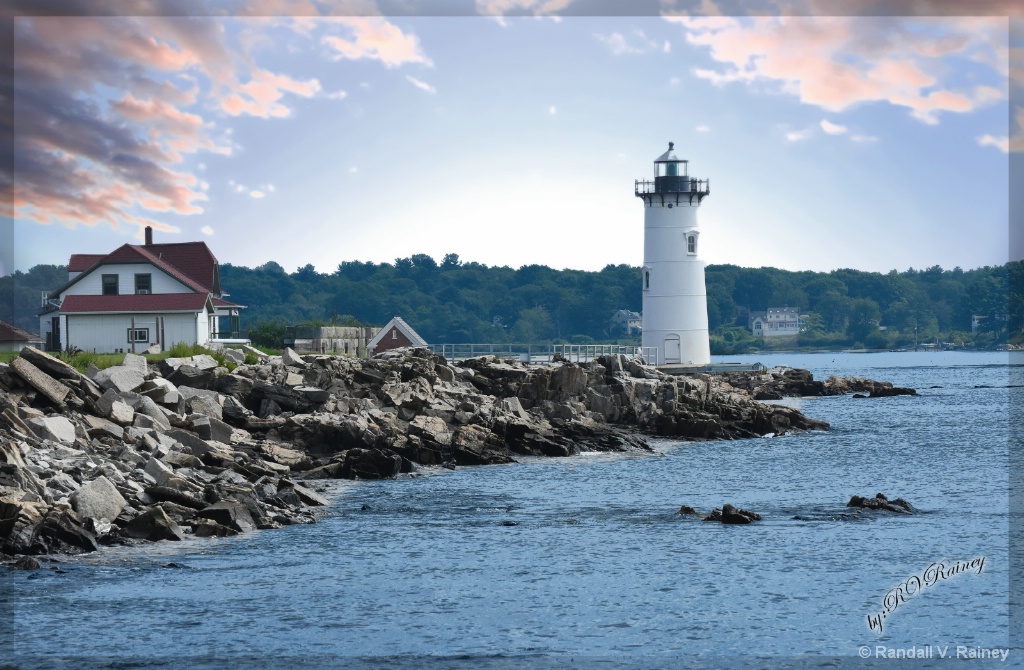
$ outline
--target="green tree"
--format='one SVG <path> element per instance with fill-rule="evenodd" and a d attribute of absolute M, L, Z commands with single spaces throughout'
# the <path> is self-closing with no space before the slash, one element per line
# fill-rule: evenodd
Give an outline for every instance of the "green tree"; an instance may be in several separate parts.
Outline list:
<path fill-rule="evenodd" d="M 848 334 L 857 342 L 865 342 L 869 336 L 877 332 L 881 321 L 881 312 L 877 303 L 869 298 L 857 298 L 852 300 L 849 306 L 849 324 L 847 328 Z"/>
<path fill-rule="evenodd" d="M 514 330 L 516 340 L 525 343 L 536 343 L 551 339 L 555 334 L 554 324 L 548 311 L 544 307 L 538 306 L 520 311 Z"/>

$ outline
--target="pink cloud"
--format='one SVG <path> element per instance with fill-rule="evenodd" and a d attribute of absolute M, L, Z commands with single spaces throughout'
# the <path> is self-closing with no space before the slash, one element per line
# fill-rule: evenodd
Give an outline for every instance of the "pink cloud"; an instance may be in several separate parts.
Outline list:
<path fill-rule="evenodd" d="M 207 15 L 160 15 L 161 1 L 140 4 L 138 16 L 90 16 L 90 5 L 71 0 L 60 17 L 23 16 L 14 20 L 14 60 L 15 116 L 14 149 L 17 183 L 0 184 L 7 195 L 4 214 L 42 223 L 111 227 L 151 225 L 170 232 L 177 228 L 150 220 L 144 213 L 199 214 L 209 186 L 182 167 L 186 156 L 206 152 L 232 154 L 231 128 L 222 126 L 226 118 L 245 115 L 267 118 L 291 116 L 291 99 L 313 97 L 322 90 L 319 81 L 261 68 L 255 59 L 269 27 L 284 25 L 308 39 L 315 30 L 342 31 L 335 54 L 339 58 L 370 58 L 391 67 L 409 63 L 432 65 L 416 38 L 382 17 L 317 16 L 338 8 L 337 3 L 312 3 L 307 0 L 253 0 L 240 10 L 247 18 Z"/>
<path fill-rule="evenodd" d="M 388 67 L 394 68 L 401 65 L 413 63 L 431 66 L 432 62 L 424 53 L 417 38 L 413 35 L 407 34 L 383 17 L 332 17 L 331 25 L 344 27 L 347 36 L 325 35 L 320 42 L 330 49 L 335 60 L 356 60 L 365 59 L 378 60 Z"/>
<path fill-rule="evenodd" d="M 693 70 L 695 75 L 719 86 L 738 82 L 775 84 L 782 92 L 831 112 L 839 112 L 861 103 L 884 102 L 908 108 L 914 117 L 926 123 L 937 123 L 941 112 L 966 113 L 1005 97 L 1004 93 L 991 86 L 978 86 L 971 90 L 955 90 L 941 81 L 945 70 L 942 58 L 962 57 L 988 64 L 999 73 L 997 47 L 1006 41 L 1006 20 L 982 17 L 941 19 L 863 18 L 840 17 L 818 18 L 788 16 L 747 18 L 674 16 L 665 18 L 684 27 L 688 43 L 705 47 L 721 68 Z"/>

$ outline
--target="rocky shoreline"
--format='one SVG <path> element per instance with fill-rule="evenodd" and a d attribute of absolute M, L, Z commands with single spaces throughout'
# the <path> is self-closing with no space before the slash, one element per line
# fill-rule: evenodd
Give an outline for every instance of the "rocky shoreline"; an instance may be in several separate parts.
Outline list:
<path fill-rule="evenodd" d="M 58 358 L 29 348 L 9 365 L 0 364 L 0 553 L 5 557 L 95 551 L 99 546 L 233 534 L 315 521 L 315 508 L 329 504 L 317 480 L 392 478 L 424 466 L 454 467 L 515 462 L 517 456 L 567 456 L 584 451 L 648 450 L 644 434 L 688 440 L 735 439 L 830 428 L 792 408 L 759 402 L 757 398 L 866 392 L 874 396 L 914 392 L 855 377 L 815 382 L 808 371 L 779 369 L 764 372 L 671 376 L 624 356 L 604 356 L 582 366 L 568 361 L 535 366 L 486 356 L 453 364 L 425 349 L 396 350 L 369 360 L 318 355 L 300 356 L 289 350 L 274 358 L 261 354 L 258 364 L 245 365 L 244 352 L 227 351 L 228 368 L 206 355 L 148 363 L 145 357 L 127 354 L 122 365 L 82 374 Z"/>

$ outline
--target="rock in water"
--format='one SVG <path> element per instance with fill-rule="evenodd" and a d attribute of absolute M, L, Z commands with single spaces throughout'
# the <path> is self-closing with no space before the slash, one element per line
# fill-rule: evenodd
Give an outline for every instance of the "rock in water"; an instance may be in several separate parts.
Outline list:
<path fill-rule="evenodd" d="M 855 507 L 874 510 L 880 510 L 887 511 L 899 514 L 913 514 L 913 507 L 909 502 L 901 498 L 890 500 L 883 493 L 876 493 L 875 498 L 867 498 L 855 495 L 851 497 L 850 501 L 847 503 L 847 507 Z"/>
<path fill-rule="evenodd" d="M 722 506 L 721 519 L 722 524 L 748 524 L 752 522 L 761 520 L 762 518 L 759 514 L 742 509 L 736 508 L 730 504 Z"/>

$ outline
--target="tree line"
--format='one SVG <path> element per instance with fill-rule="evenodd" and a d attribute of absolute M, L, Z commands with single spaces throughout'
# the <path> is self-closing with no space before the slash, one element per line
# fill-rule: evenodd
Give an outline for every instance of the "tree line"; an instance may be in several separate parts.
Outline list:
<path fill-rule="evenodd" d="M 319 273 L 311 264 L 290 273 L 275 261 L 253 268 L 222 264 L 221 279 L 231 301 L 247 306 L 240 319 L 254 340 L 279 340 L 288 324 L 382 324 L 399 314 L 430 343 L 563 342 L 578 343 L 639 341 L 613 328 L 610 316 L 618 310 L 641 311 L 640 267 L 611 264 L 599 271 L 557 270 L 541 265 L 526 265 L 516 269 L 464 261 L 450 253 L 439 262 L 424 253 L 386 263 L 343 261 L 330 273 Z M 709 265 L 706 270 L 709 323 L 714 351 L 739 352 L 757 346 L 747 327 L 750 313 L 783 306 L 799 308 L 804 316 L 799 343 L 804 346 L 890 348 L 937 341 L 984 347 L 1023 339 L 1024 261 L 970 270 L 933 268 L 882 273 L 845 269 L 819 272 Z M 36 333 L 41 291 L 59 287 L 67 277 L 65 266 L 41 265 L 0 279 L 0 318 Z"/>

